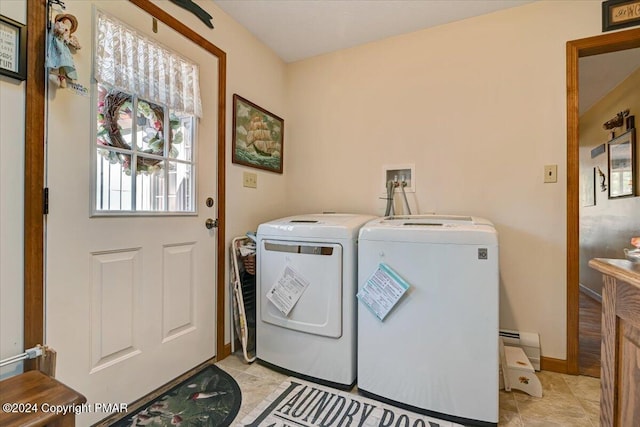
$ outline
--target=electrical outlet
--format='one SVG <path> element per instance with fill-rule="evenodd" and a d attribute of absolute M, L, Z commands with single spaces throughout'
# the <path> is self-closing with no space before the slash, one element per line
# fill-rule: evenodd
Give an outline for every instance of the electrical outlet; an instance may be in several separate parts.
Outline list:
<path fill-rule="evenodd" d="M 544 168 L 544 183 L 556 183 L 557 181 L 557 165 L 545 165 Z"/>
<path fill-rule="evenodd" d="M 257 188 L 257 173 L 243 172 L 243 185 L 244 187 L 253 188 Z"/>

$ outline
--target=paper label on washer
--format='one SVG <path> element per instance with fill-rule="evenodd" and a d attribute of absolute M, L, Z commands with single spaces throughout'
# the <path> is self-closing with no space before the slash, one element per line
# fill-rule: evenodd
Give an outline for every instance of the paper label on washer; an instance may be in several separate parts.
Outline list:
<path fill-rule="evenodd" d="M 387 315 L 393 308 L 404 294 L 411 286 L 404 280 L 393 270 L 385 264 L 381 263 L 376 270 L 365 283 L 357 295 L 358 299 L 370 309 L 380 320 L 384 320 Z"/>
<path fill-rule="evenodd" d="M 278 280 L 268 292 L 266 296 L 280 312 L 287 316 L 296 304 L 308 286 L 310 282 L 289 266 L 286 266 L 282 274 Z"/>

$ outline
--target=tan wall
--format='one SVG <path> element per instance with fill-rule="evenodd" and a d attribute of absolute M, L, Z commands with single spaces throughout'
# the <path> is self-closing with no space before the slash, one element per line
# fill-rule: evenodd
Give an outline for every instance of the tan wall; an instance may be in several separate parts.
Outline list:
<path fill-rule="evenodd" d="M 480 215 L 493 221 L 498 229 L 501 248 L 500 327 L 540 332 L 543 356 L 562 359 L 566 358 L 566 41 L 601 33 L 601 2 L 585 1 L 544 1 L 409 34 L 295 63 L 288 67 L 288 120 L 285 164 L 291 213 L 331 210 L 383 214 L 384 204 L 381 200 L 382 165 L 415 163 L 416 193 L 408 195 L 414 211 Z M 558 164 L 558 183 L 543 184 L 543 165 Z"/>
<path fill-rule="evenodd" d="M 259 223 L 286 215 L 286 171 L 282 174 L 271 173 L 234 164 L 231 162 L 233 94 L 236 93 L 281 117 L 285 117 L 285 83 L 286 71 L 285 64 L 277 55 L 258 40 L 245 28 L 231 18 L 211 1 L 196 2 L 213 16 L 214 30 L 209 30 L 191 13 L 165 1 L 154 1 L 182 21 L 197 29 L 199 33 L 225 52 L 227 57 L 226 166 L 226 246 L 228 248 L 233 237 L 244 235 L 247 231 L 256 230 Z M 258 176 L 258 185 L 256 189 L 242 187 L 242 171 L 256 172 Z M 227 308 L 226 321 L 225 342 L 230 342 L 231 319 Z M 226 279 L 222 286 L 228 286 L 229 256 L 225 254 L 227 266 L 225 273 Z M 229 307 L 229 300 L 224 306 Z"/>
<path fill-rule="evenodd" d="M 580 283 L 601 295 L 602 289 L 602 275 L 587 266 L 589 260 L 596 257 L 609 258 L 624 258 L 623 248 L 630 248 L 630 237 L 640 235 L 640 197 L 608 199 L 608 191 L 600 192 L 600 178 L 596 171 L 595 205 L 586 207 L 581 202 L 580 213 Z M 606 176 L 608 171 L 607 152 L 591 159 L 591 150 L 608 141 L 608 132 L 603 129 L 603 124 L 621 111 L 630 109 L 630 114 L 635 116 L 636 127 L 640 121 L 640 69 L 639 68 L 580 117 L 580 182 L 582 187 L 586 179 L 592 179 L 593 167 L 599 167 Z M 616 136 L 622 135 L 626 128 L 616 129 Z M 636 156 L 640 159 L 640 145 L 636 144 Z M 636 171 L 636 179 L 640 179 L 640 171 Z"/>
<path fill-rule="evenodd" d="M 277 115 L 284 117 L 285 65 L 281 59 L 248 31 L 210 1 L 198 1 L 198 4 L 213 16 L 214 30 L 209 30 L 191 13 L 165 1 L 154 1 L 159 5 L 202 35 L 226 53 L 227 57 L 226 164 L 226 241 L 227 249 L 233 237 L 244 234 L 248 231 L 256 229 L 259 223 L 285 215 L 286 189 L 285 185 L 286 169 L 284 174 L 275 174 L 233 164 L 231 160 L 232 96 L 237 93 Z M 258 174 L 258 189 L 243 188 L 242 183 L 242 172 L 249 170 Z M 230 341 L 231 319 L 227 308 L 226 320 L 225 343 Z M 227 279 L 221 286 L 228 286 L 228 277 L 229 267 L 225 271 Z M 227 254 L 218 254 L 227 258 Z"/>
<path fill-rule="evenodd" d="M 259 223 L 285 214 L 286 198 L 285 175 L 275 174 L 253 170 L 258 173 L 258 189 L 243 189 L 241 182 L 242 171 L 249 169 L 231 164 L 231 148 L 232 94 L 237 93 L 277 114 L 284 116 L 285 64 L 270 50 L 211 2 L 199 1 L 201 6 L 211 12 L 214 17 L 215 30 L 206 29 L 202 23 L 190 13 L 165 1 L 155 2 L 193 28 L 204 28 L 198 32 L 227 53 L 227 204 L 227 243 L 235 236 L 255 229 Z M 23 352 L 23 316 L 23 253 L 22 226 L 23 222 L 24 108 L 24 84 L 3 76 L 0 79 L 0 133 L 1 161 L 0 198 L 2 243 L 1 254 L 0 319 L 0 359 Z M 0 13 L 21 22 L 26 22 L 26 0 L 0 1 Z M 89 69 L 82 69 L 81 83 L 89 87 Z M 90 18 L 81 23 L 88 41 L 90 34 Z M 1 373 L 8 375 L 21 368 L 18 364 L 2 369 Z M 227 312 L 226 341 L 229 341 L 230 320 Z M 221 285 L 227 287 L 228 280 Z"/>
<path fill-rule="evenodd" d="M 326 210 L 383 213 L 381 165 L 415 163 L 418 192 L 409 195 L 411 205 L 419 212 L 473 213 L 493 220 L 501 236 L 501 327 L 541 332 L 543 356 L 565 358 L 565 146 L 565 41 L 600 34 L 600 3 L 592 1 L 544 1 L 287 65 L 211 2 L 198 3 L 213 14 L 216 29 L 199 32 L 227 53 L 227 105 L 231 106 L 234 92 L 285 118 L 284 175 L 252 170 L 258 174 L 258 189 L 243 189 L 241 179 L 245 167 L 231 164 L 231 107 L 227 111 L 227 239 L 256 228 L 260 222 L 290 214 Z M 165 2 L 157 2 L 193 28 L 202 24 L 190 13 Z M 542 184 L 543 164 L 558 164 L 559 183 Z M 3 107 L 2 120 L 8 115 Z"/>
<path fill-rule="evenodd" d="M 255 231 L 260 223 L 286 215 L 286 179 L 288 171 L 286 165 L 283 174 L 277 174 L 234 164 L 231 162 L 233 104 L 232 97 L 236 93 L 273 113 L 285 119 L 285 126 L 289 123 L 285 114 L 285 82 L 286 72 L 285 63 L 272 51 L 254 37 L 250 32 L 235 21 L 212 2 L 199 1 L 199 4 L 213 15 L 214 30 L 205 29 L 198 32 L 227 53 L 227 91 L 226 138 L 226 216 L 227 220 L 226 231 L 227 249 L 234 237 L 243 235 L 248 231 Z M 188 12 L 159 1 L 165 9 L 174 11 L 179 19 L 190 23 L 195 27 L 200 21 Z M 242 187 L 242 171 L 248 171 L 258 174 L 258 184 L 256 189 Z M 225 342 L 230 342 L 231 317 L 226 312 L 226 323 Z M 229 286 L 228 274 L 229 270 L 228 265 L 225 272 L 227 279 L 222 286 Z"/>
<path fill-rule="evenodd" d="M 244 235 L 247 231 L 256 229 L 259 223 L 284 215 L 286 195 L 285 181 L 287 174 L 286 167 L 283 174 L 277 174 L 231 163 L 232 125 L 232 95 L 236 93 L 275 114 L 286 119 L 285 112 L 285 90 L 286 64 L 273 52 L 253 36 L 250 32 L 235 21 L 213 3 L 201 1 L 200 4 L 214 15 L 215 30 L 198 31 L 202 36 L 210 35 L 209 39 L 227 53 L 227 132 L 226 136 L 227 148 L 227 232 L 229 239 L 238 235 Z M 258 174 L 258 185 L 256 189 L 242 187 L 242 171 L 254 172 Z M 190 20 L 193 15 L 178 8 L 179 16 Z M 193 17 L 194 26 L 199 21 Z"/>

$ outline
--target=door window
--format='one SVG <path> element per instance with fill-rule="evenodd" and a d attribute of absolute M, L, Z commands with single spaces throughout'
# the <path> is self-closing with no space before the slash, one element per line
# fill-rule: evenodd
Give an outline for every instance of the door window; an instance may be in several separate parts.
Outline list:
<path fill-rule="evenodd" d="M 98 11 L 95 66 L 96 132 L 93 168 L 93 214 L 114 214 L 195 213 L 197 204 L 195 198 L 196 154 L 195 139 L 197 119 L 201 111 L 198 78 L 198 66 L 165 47 L 130 28 L 111 16 Z"/>
<path fill-rule="evenodd" d="M 95 171 L 95 207 L 96 212 L 182 212 L 194 212 L 195 207 L 194 176 L 195 171 L 194 154 L 194 132 L 196 122 L 194 116 L 175 112 L 166 107 L 113 88 L 98 84 Z"/>

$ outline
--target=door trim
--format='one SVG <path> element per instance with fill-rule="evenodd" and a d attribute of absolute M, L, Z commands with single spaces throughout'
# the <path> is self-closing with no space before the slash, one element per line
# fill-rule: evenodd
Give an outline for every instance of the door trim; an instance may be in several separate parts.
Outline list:
<path fill-rule="evenodd" d="M 24 218 L 24 348 L 30 348 L 44 342 L 44 227 L 43 204 L 44 172 L 44 150 L 45 130 L 44 126 L 45 96 L 45 74 L 46 2 L 38 0 L 27 0 L 27 76 L 25 88 L 25 149 Z M 24 370 L 35 369 L 35 360 L 25 361 Z"/>
<path fill-rule="evenodd" d="M 640 29 L 630 30 L 605 34 L 567 42 L 566 48 L 567 110 L 567 278 L 567 373 L 577 375 L 579 371 L 579 222 L 579 111 L 578 105 L 579 95 L 579 58 L 600 54 L 640 47 Z"/>
<path fill-rule="evenodd" d="M 44 343 L 45 324 L 44 277 L 44 219 L 42 202 L 43 198 L 45 157 L 45 82 L 46 76 L 44 62 L 47 18 L 46 11 L 46 2 L 41 0 L 27 0 L 27 21 L 29 29 L 27 33 L 27 70 L 25 112 L 25 173 L 24 206 L 24 347 L 28 348 Z M 224 280 L 226 252 L 225 241 L 225 188 L 226 166 L 225 162 L 226 96 L 226 53 L 197 33 L 148 0 L 128 0 L 132 3 L 178 32 L 218 58 L 218 116 L 217 145 L 217 172 L 218 222 L 216 249 L 217 253 L 216 280 L 216 356 L 219 361 L 230 354 L 230 346 L 225 344 L 225 291 Z M 25 363 L 25 371 L 36 368 L 32 360 Z"/>

